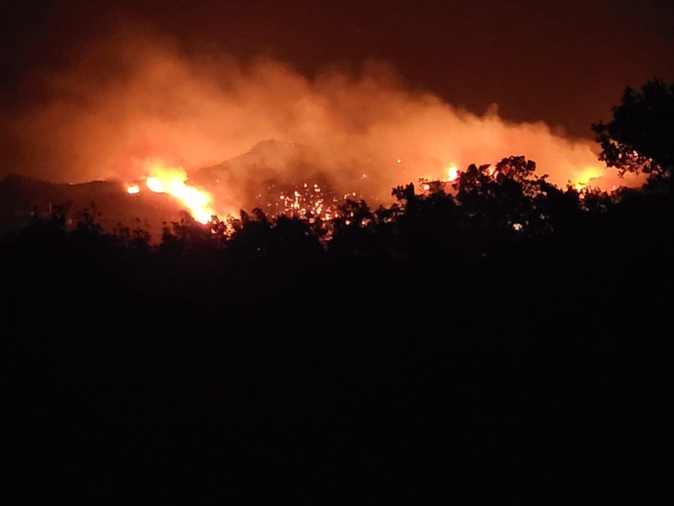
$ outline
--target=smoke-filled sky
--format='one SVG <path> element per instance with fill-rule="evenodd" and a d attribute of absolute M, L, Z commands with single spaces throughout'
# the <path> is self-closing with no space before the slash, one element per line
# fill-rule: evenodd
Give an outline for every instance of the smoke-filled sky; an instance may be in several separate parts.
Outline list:
<path fill-rule="evenodd" d="M 407 183 L 418 176 L 441 177 L 447 166 L 495 162 L 508 155 L 526 155 L 560 185 L 597 164 L 590 123 L 608 119 L 625 86 L 638 86 L 652 77 L 674 80 L 674 8 L 666 0 L 516 1 L 315 1 L 119 1 L 41 0 L 0 6 L 0 120 L 1 175 L 18 172 L 53 181 L 77 182 L 110 177 L 140 178 L 143 159 L 156 158 L 191 169 L 212 165 L 244 152 L 260 140 L 271 138 L 317 147 L 335 167 L 358 158 L 382 169 L 376 176 L 385 184 Z"/>

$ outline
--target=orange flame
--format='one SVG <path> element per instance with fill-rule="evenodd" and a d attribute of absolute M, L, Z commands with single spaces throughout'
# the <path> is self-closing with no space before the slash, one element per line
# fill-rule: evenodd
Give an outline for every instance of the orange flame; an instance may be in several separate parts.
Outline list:
<path fill-rule="evenodd" d="M 145 184 L 149 190 L 155 193 L 162 193 L 169 194 L 178 199 L 188 209 L 195 220 L 203 224 L 209 223 L 214 215 L 218 215 L 211 204 L 212 200 L 212 196 L 208 193 L 198 189 L 185 183 L 187 179 L 187 172 L 181 167 L 169 167 L 165 166 L 161 163 L 155 163 L 150 166 L 148 173 L 150 174 L 146 179 Z M 140 186 L 134 184 L 127 187 L 128 194 L 135 194 L 140 192 Z"/>
<path fill-rule="evenodd" d="M 576 176 L 576 180 L 573 182 L 573 186 L 576 190 L 580 190 L 588 186 L 592 186 L 593 180 L 597 180 L 599 178 L 603 175 L 601 170 L 595 167 L 586 167 Z"/>

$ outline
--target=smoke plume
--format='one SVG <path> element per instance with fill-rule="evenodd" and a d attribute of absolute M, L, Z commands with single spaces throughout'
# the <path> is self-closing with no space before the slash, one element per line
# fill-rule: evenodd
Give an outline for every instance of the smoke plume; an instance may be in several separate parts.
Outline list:
<path fill-rule="evenodd" d="M 539 174 L 547 173 L 551 181 L 563 187 L 568 181 L 584 183 L 593 178 L 604 187 L 630 183 L 607 171 L 597 159 L 597 147 L 589 141 L 568 139 L 544 123 L 509 123 L 499 116 L 496 104 L 481 115 L 454 107 L 429 93 L 410 87 L 386 62 L 368 61 L 355 71 L 331 67 L 311 76 L 301 75 L 288 64 L 266 58 L 243 61 L 233 56 L 206 49 L 187 52 L 172 40 L 132 29 L 78 50 L 66 67 L 40 74 L 31 84 L 38 98 L 33 103 L 4 116 L 4 149 L 8 156 L 1 170 L 5 173 L 17 172 L 54 182 L 82 182 L 97 179 L 142 179 L 147 160 L 163 160 L 167 165 L 184 167 L 188 172 L 207 167 L 244 153 L 261 140 L 270 139 L 306 146 L 320 153 L 320 161 L 338 186 L 349 190 L 365 178 L 376 190 L 375 200 L 389 196 L 392 187 L 422 178 L 446 178 L 448 166 L 464 168 L 469 164 L 495 163 L 507 155 L 522 155 L 537 162 Z M 251 171 L 242 176 L 254 181 L 259 175 Z"/>

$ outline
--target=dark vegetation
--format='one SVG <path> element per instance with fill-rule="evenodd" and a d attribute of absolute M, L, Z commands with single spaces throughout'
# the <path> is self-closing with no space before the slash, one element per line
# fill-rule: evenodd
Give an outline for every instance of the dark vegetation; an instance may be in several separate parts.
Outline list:
<path fill-rule="evenodd" d="M 646 154 L 658 185 L 611 193 L 556 188 L 536 173 L 534 163 L 522 157 L 505 158 L 493 168 L 468 166 L 453 187 L 436 184 L 422 194 L 411 184 L 393 189 L 396 205 L 371 210 L 365 201 L 344 201 L 341 217 L 328 223 L 244 211 L 236 222 L 199 225 L 188 216 L 166 227 L 160 245 L 153 246 L 142 228 L 104 231 L 93 213 L 82 213 L 74 230 L 67 230 L 62 209 L 2 241 L 2 418 L 10 427 L 4 431 L 3 488 L 23 498 L 10 504 L 470 504 L 670 504 L 674 384 L 671 327 L 673 256 L 670 140 L 650 143 Z M 610 124 L 595 126 L 607 161 L 615 160 L 611 146 L 631 152 L 642 150 L 643 138 L 620 136 L 634 127 L 629 109 L 645 99 L 629 90 Z M 672 129 L 671 87 L 665 88 L 669 114 L 653 121 Z M 657 81 L 643 88 L 647 103 Z M 640 126 L 651 137 L 661 130 Z"/>

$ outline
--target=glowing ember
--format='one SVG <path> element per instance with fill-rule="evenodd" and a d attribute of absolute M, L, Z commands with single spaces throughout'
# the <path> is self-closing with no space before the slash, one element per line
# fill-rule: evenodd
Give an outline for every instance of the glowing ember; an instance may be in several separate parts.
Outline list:
<path fill-rule="evenodd" d="M 127 188 L 127 192 L 131 195 L 137 194 L 140 192 L 140 188 L 139 185 L 129 185 Z"/>

